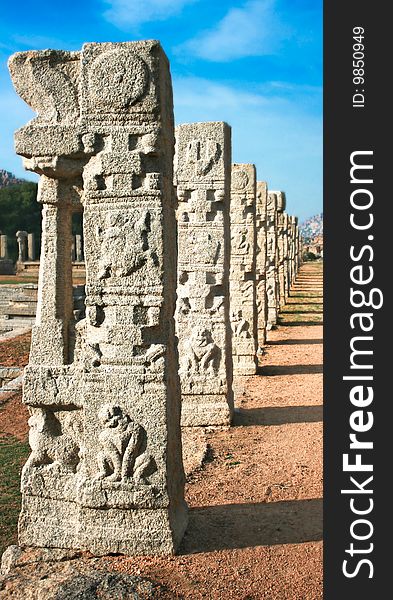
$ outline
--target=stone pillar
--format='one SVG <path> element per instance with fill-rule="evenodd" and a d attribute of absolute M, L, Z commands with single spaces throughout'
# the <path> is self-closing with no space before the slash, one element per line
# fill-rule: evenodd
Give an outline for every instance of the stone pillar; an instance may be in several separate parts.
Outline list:
<path fill-rule="evenodd" d="M 284 213 L 286 206 L 286 198 L 284 192 L 275 192 L 277 196 L 277 241 L 278 261 L 277 265 L 278 283 L 279 290 L 278 291 L 278 308 L 284 307 L 286 300 L 285 277 L 285 220 Z"/>
<path fill-rule="evenodd" d="M 10 275 L 14 274 L 14 266 L 13 261 L 9 259 L 8 254 L 8 242 L 7 235 L 3 234 L 0 237 L 0 275 Z"/>
<path fill-rule="evenodd" d="M 291 274 L 291 286 L 295 279 L 297 272 L 297 265 L 298 259 L 297 255 L 298 249 L 297 228 L 296 221 L 296 217 L 292 216 L 290 218 L 290 230 L 291 234 L 290 239 L 291 239 L 290 248 L 290 255 L 291 261 L 290 259 L 291 266 L 290 270 Z"/>
<path fill-rule="evenodd" d="M 290 226 L 289 215 L 284 211 L 284 227 L 283 231 L 284 237 L 284 269 L 285 299 L 286 303 L 290 294 L 291 277 L 290 268 Z"/>
<path fill-rule="evenodd" d="M 1 236 L 0 234 L 0 259 L 8 259 L 8 240 L 7 235 L 2 234 Z"/>
<path fill-rule="evenodd" d="M 18 245 L 18 262 L 25 262 L 27 258 L 27 239 L 28 235 L 26 231 L 19 231 L 16 233 L 16 237 Z"/>
<path fill-rule="evenodd" d="M 234 375 L 252 375 L 256 373 L 257 359 L 257 324 L 255 268 L 256 264 L 256 176 L 255 166 L 250 164 L 232 164 L 230 221 L 231 225 L 230 289 L 230 305 L 232 332 L 232 343 L 233 371 Z"/>
<path fill-rule="evenodd" d="M 71 249 L 71 258 L 72 262 L 75 262 L 76 260 L 76 248 L 75 237 L 73 234 L 72 238 Z"/>
<path fill-rule="evenodd" d="M 268 307 L 268 313 L 267 330 L 271 329 L 277 325 L 278 319 L 279 290 L 278 285 L 277 250 L 277 192 L 270 192 L 269 190 L 267 204 L 267 250 L 266 273 L 266 291 Z"/>
<path fill-rule="evenodd" d="M 179 345 L 181 390 L 182 396 L 182 426 L 228 425 L 233 417 L 232 363 L 231 333 L 229 315 L 229 290 L 230 226 L 229 215 L 231 163 L 231 131 L 229 126 L 222 122 L 183 124 L 176 129 L 175 177 L 178 199 L 178 298 L 176 316 Z"/>
<path fill-rule="evenodd" d="M 285 279 L 284 256 L 284 214 L 281 212 L 277 212 L 277 239 L 278 259 L 278 263 L 277 267 L 278 271 L 279 298 L 279 309 L 285 305 Z"/>
<path fill-rule="evenodd" d="M 35 238 L 34 233 L 29 233 L 27 243 L 28 241 L 28 260 L 31 261 L 35 261 L 36 256 L 35 255 Z"/>
<path fill-rule="evenodd" d="M 294 236 L 293 217 L 288 215 L 287 232 L 288 254 L 287 281 L 288 279 L 288 295 L 290 295 L 290 291 L 294 276 Z"/>
<path fill-rule="evenodd" d="M 267 237 L 267 182 L 257 182 L 256 207 L 256 296 L 257 316 L 258 344 L 260 348 L 264 346 L 266 342 L 266 332 L 268 313 L 266 290 Z"/>
<path fill-rule="evenodd" d="M 75 248 L 76 258 L 76 262 L 83 262 L 82 242 L 82 236 L 78 233 L 75 237 Z"/>
<path fill-rule="evenodd" d="M 299 230 L 298 219 L 297 217 L 294 217 L 295 221 L 295 236 L 296 244 L 295 242 L 296 262 L 295 260 L 296 268 L 296 275 L 297 273 L 299 268 L 303 261 L 303 240 Z"/>
<path fill-rule="evenodd" d="M 25 371 L 24 400 L 30 411 L 30 444 L 33 451 L 22 471 L 22 509 L 19 522 L 20 545 L 84 549 L 93 553 L 158 554 L 173 553 L 180 542 L 187 523 L 187 509 L 184 499 L 184 475 L 181 457 L 180 394 L 173 319 L 176 289 L 176 249 L 173 177 L 173 123 L 171 85 L 168 62 L 157 41 L 129 43 L 86 44 L 81 52 L 49 51 L 18 53 L 10 59 L 10 72 L 18 93 L 37 111 L 39 116 L 16 133 L 16 151 L 26 158 L 24 166 L 41 174 L 38 200 L 44 204 L 37 318 L 29 364 Z M 72 213 L 83 209 L 86 261 L 86 317 L 76 322 L 72 302 Z"/>

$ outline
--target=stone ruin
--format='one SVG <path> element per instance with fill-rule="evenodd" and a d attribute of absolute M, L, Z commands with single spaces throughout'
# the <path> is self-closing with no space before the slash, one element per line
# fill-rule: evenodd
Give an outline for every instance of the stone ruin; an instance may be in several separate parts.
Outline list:
<path fill-rule="evenodd" d="M 284 212 L 286 207 L 286 197 L 284 192 L 277 192 L 277 249 L 278 289 L 278 300 L 279 308 L 282 308 L 286 303 L 289 290 L 288 285 L 287 271 L 288 263 L 288 215 Z"/>
<path fill-rule="evenodd" d="M 266 295 L 268 308 L 267 329 L 269 330 L 276 326 L 278 321 L 279 299 L 278 274 L 277 225 L 277 193 L 269 190 L 267 200 L 267 219 L 266 223 L 267 231 L 266 235 L 267 237 L 266 281 Z"/>
<path fill-rule="evenodd" d="M 230 425 L 234 413 L 233 376 L 256 374 L 258 349 L 266 343 L 266 331 L 276 325 L 280 306 L 287 296 L 301 260 L 298 220 L 285 214 L 285 193 L 268 191 L 266 182 L 257 182 L 254 164 L 231 164 L 231 128 L 222 122 L 184 124 L 177 128 L 174 148 L 173 105 L 168 61 L 157 41 L 85 44 L 81 52 L 43 51 L 16 53 L 8 63 L 16 91 L 39 115 L 16 133 L 16 152 L 22 156 L 26 168 L 41 175 L 38 201 L 43 204 L 43 215 L 37 315 L 32 334 L 30 361 L 26 368 L 23 400 L 29 408 L 31 454 L 22 472 L 22 508 L 19 523 L 20 545 L 90 550 L 93 554 L 163 554 L 176 552 L 187 524 L 180 428 Z M 78 305 L 73 302 L 72 261 L 81 263 L 84 255 L 86 271 L 86 295 Z M 24 231 L 18 232 L 19 260 L 33 259 L 34 239 Z M 83 215 L 83 236 L 72 237 L 72 216 Z M 1 259 L 6 259 L 6 244 L 1 236 Z"/>
<path fill-rule="evenodd" d="M 256 170 L 254 165 L 248 164 L 234 164 L 232 168 L 231 191 L 231 258 L 230 281 L 230 301 L 232 332 L 232 350 L 234 375 L 252 375 L 256 373 L 257 359 L 257 314 L 255 269 L 256 271 Z"/>
<path fill-rule="evenodd" d="M 10 275 L 14 273 L 14 266 L 12 260 L 10 260 L 8 252 L 8 236 L 0 233 L 0 275 Z"/>
<path fill-rule="evenodd" d="M 177 213 L 178 233 L 178 299 L 176 313 L 176 321 L 180 360 L 179 368 L 182 399 L 182 425 L 222 425 L 231 423 L 233 409 L 231 338 L 229 319 L 229 302 L 230 224 L 229 217 L 231 153 L 231 131 L 229 126 L 222 122 L 183 124 L 176 129 L 175 182 L 177 187 L 178 205 Z"/>
<path fill-rule="evenodd" d="M 172 92 L 168 61 L 158 42 L 85 44 L 81 52 L 44 51 L 17 53 L 9 61 L 10 70 L 16 91 L 39 115 L 16 133 L 16 152 L 24 157 L 25 167 L 41 175 L 38 200 L 43 203 L 42 245 L 37 320 L 33 329 L 30 362 L 26 369 L 23 399 L 29 408 L 31 454 L 22 472 L 22 508 L 19 523 L 19 540 L 22 545 L 80 548 L 99 554 L 114 553 L 170 553 L 176 550 L 187 524 L 180 432 L 180 397 L 173 318 L 176 288 L 175 199 L 172 180 L 173 136 Z M 77 321 L 73 312 L 71 262 L 71 214 L 83 211 L 86 270 L 86 314 Z"/>
<path fill-rule="evenodd" d="M 256 285 L 256 295 L 258 344 L 260 350 L 265 345 L 267 338 L 268 306 L 267 302 L 266 283 L 267 247 L 267 183 L 258 180 L 256 194 L 256 259 L 255 273 Z"/>

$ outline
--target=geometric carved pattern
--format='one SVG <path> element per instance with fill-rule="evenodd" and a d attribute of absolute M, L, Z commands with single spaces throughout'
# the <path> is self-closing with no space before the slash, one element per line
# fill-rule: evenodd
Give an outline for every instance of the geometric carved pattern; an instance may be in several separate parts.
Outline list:
<path fill-rule="evenodd" d="M 177 211 L 178 229 L 178 298 L 176 312 L 176 325 L 179 342 L 181 392 L 182 396 L 182 425 L 220 425 L 229 423 L 233 414 L 231 344 L 231 333 L 229 327 L 229 209 L 230 129 L 224 122 L 181 125 L 176 129 L 175 183 L 177 187 L 178 207 Z"/>
<path fill-rule="evenodd" d="M 32 451 L 22 473 L 22 509 L 19 526 L 21 544 L 82 549 L 97 553 L 156 554 L 175 552 L 187 524 L 180 436 L 180 399 L 175 344 L 174 314 L 176 287 L 172 274 L 176 256 L 173 168 L 174 139 L 171 86 L 168 62 L 157 41 L 85 44 L 81 52 L 48 51 L 19 53 L 10 59 L 10 70 L 17 91 L 39 115 L 16 133 L 16 152 L 24 157 L 26 167 L 40 174 L 39 200 L 43 205 L 42 242 L 37 319 L 32 335 L 30 362 L 25 374 L 24 401 L 31 407 L 30 440 Z M 74 311 L 72 295 L 71 233 L 73 212 L 83 212 L 86 287 L 85 310 Z M 217 253 L 212 238 L 209 253 Z"/>

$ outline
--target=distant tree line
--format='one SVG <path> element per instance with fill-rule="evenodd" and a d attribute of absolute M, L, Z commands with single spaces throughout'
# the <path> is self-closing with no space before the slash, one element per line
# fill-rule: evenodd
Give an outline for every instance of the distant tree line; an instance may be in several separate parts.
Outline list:
<path fill-rule="evenodd" d="M 15 261 L 18 253 L 16 239 L 15 235 L 18 230 L 23 230 L 35 234 L 36 255 L 38 258 L 40 251 L 40 247 L 42 211 L 42 205 L 37 202 L 37 183 L 26 181 L 25 182 L 7 186 L 0 189 L 0 233 L 8 235 L 8 247 L 9 257 Z M 73 235 L 82 233 L 82 221 L 80 215 L 75 214 L 72 221 L 72 231 Z"/>
<path fill-rule="evenodd" d="M 41 233 L 41 217 L 42 205 L 37 202 L 37 183 L 27 181 L 25 182 L 8 186 L 0 189 L 0 232 L 8 236 L 8 249 L 10 258 L 16 261 L 17 255 L 17 244 L 15 235 L 18 230 L 24 230 L 30 233 L 34 233 L 36 241 L 36 254 L 39 249 L 39 241 Z"/>

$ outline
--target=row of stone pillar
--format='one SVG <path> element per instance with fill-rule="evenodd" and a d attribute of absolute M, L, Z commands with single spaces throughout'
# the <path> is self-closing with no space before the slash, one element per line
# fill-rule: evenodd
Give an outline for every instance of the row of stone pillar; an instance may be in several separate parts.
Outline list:
<path fill-rule="evenodd" d="M 73 236 L 72 241 L 71 255 L 73 263 L 74 262 L 83 262 L 84 260 L 83 249 L 83 242 L 82 235 L 78 234 L 77 234 Z"/>
<path fill-rule="evenodd" d="M 34 261 L 36 260 L 35 239 L 35 234 L 24 231 L 18 231 L 16 234 L 16 238 L 18 245 L 18 262 Z M 71 250 L 72 260 L 78 262 L 84 262 L 83 250 L 82 235 L 76 234 L 73 238 Z M 9 259 L 8 248 L 8 236 L 3 233 L 0 237 L 0 259 Z"/>
<path fill-rule="evenodd" d="M 34 233 L 29 233 L 25 231 L 18 231 L 16 234 L 16 238 L 18 246 L 18 261 L 23 262 L 27 260 L 31 261 L 35 261 L 35 238 Z M 8 246 L 8 236 L 3 233 L 0 237 L 0 259 L 9 259 Z"/>
<path fill-rule="evenodd" d="M 231 179 L 231 128 L 223 122 L 181 125 L 177 130 L 175 156 L 172 94 L 168 60 L 157 41 L 128 42 L 84 45 L 81 52 L 40 51 L 15 54 L 8 63 L 16 90 L 39 115 L 15 134 L 15 145 L 27 168 L 41 174 L 38 201 L 43 204 L 41 256 L 36 324 L 33 328 L 29 365 L 25 368 L 23 400 L 30 410 L 30 443 L 33 450 L 22 472 L 22 509 L 19 521 L 19 541 L 23 545 L 86 549 L 94 553 L 161 554 L 175 551 L 187 526 L 180 420 L 186 425 L 230 424 L 233 411 L 232 370 L 255 372 L 257 344 L 265 342 L 265 329 L 276 322 L 279 297 L 278 212 L 265 183 L 257 184 L 253 165 L 234 165 Z M 85 316 L 72 308 L 72 216 L 83 211 L 86 278 Z M 269 294 L 274 282 L 274 303 Z"/>
<path fill-rule="evenodd" d="M 285 304 L 299 264 L 299 236 L 296 218 L 285 214 L 286 197 L 284 192 L 270 192 L 266 182 L 257 182 L 256 169 L 252 164 L 231 164 L 231 129 L 225 122 L 183 124 L 176 128 L 175 180 L 178 200 L 177 214 L 178 230 L 178 276 L 176 322 L 180 360 L 180 379 L 182 399 L 182 426 L 229 425 L 233 414 L 232 376 L 256 374 L 259 350 L 266 343 L 266 332 L 277 324 L 279 308 Z"/>

